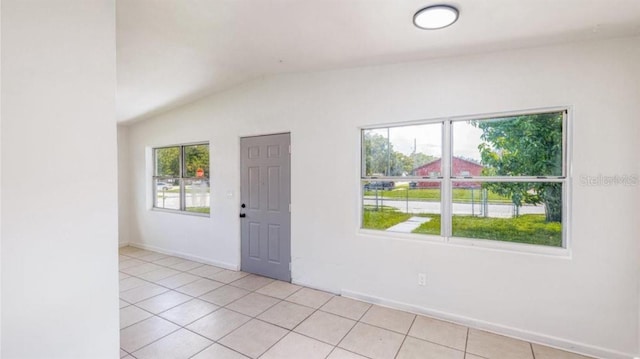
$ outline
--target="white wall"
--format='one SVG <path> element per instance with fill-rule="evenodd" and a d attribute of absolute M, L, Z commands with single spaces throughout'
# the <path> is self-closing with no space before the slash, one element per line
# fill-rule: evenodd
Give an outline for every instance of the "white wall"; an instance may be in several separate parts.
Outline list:
<path fill-rule="evenodd" d="M 2 0 L 2 110 L 1 152 L 2 178 L 1 221 L 2 323 L 2 358 L 117 358 L 119 353 L 117 251 L 117 154 L 115 112 L 115 5 L 114 0 L 76 0 L 42 1 Z"/>
<path fill-rule="evenodd" d="M 117 130 L 118 152 L 118 221 L 119 225 L 118 230 L 119 246 L 126 246 L 129 242 L 129 235 L 130 223 L 129 219 L 130 215 L 130 204 L 129 206 L 130 189 L 129 166 L 128 127 L 118 126 Z"/>
<path fill-rule="evenodd" d="M 1 97 L 2 89 L 2 84 L 0 80 L 0 260 L 2 257 L 2 204 L 2 139 L 2 95 Z M 1 323 L 2 313 L 2 266 L 0 262 L 0 358 L 2 351 L 2 327 Z M 2 32 L 2 1 L 0 0 L 0 60 L 2 57 L 2 48 L 1 44 Z M 2 67 L 0 63 L 0 79 L 2 78 Z"/>
<path fill-rule="evenodd" d="M 305 74 L 285 75 L 259 80 L 129 127 L 129 158 L 131 162 L 131 242 L 142 246 L 174 252 L 232 266 L 239 266 L 239 136 L 290 131 L 292 136 L 292 249 L 294 282 L 378 301 L 533 340 L 608 357 L 623 357 L 638 353 L 638 272 L 638 186 L 581 187 L 580 175 L 638 175 L 640 159 L 637 149 L 640 106 L 640 38 L 630 38 L 394 65 Z M 572 175 L 573 199 L 569 213 L 571 228 L 571 258 L 370 236 L 359 233 L 358 198 L 359 137 L 358 126 L 392 122 L 529 109 L 573 105 L 573 152 Z M 211 142 L 212 194 L 212 217 L 206 218 L 149 211 L 150 180 L 145 174 L 145 149 L 152 146 L 207 140 Z M 417 272 L 427 272 L 428 286 L 419 288 L 416 283 Z"/>

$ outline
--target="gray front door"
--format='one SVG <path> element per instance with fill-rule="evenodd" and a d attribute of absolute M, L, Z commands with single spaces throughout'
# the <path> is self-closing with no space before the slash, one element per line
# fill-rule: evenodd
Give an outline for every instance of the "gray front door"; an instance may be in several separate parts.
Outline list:
<path fill-rule="evenodd" d="M 290 134 L 282 134 L 241 138 L 241 266 L 244 271 L 286 281 L 291 281 L 290 264 L 291 253 L 290 238 Z"/>

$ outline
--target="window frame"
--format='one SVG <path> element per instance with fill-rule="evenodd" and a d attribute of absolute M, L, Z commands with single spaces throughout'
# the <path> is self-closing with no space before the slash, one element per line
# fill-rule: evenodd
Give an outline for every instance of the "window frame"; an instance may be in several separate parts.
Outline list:
<path fill-rule="evenodd" d="M 151 209 L 155 211 L 174 213 L 203 217 L 211 217 L 211 212 L 210 167 L 210 145 L 209 141 L 200 141 L 198 142 L 193 142 L 159 146 L 151 147 L 152 170 L 151 175 L 151 182 L 152 202 Z M 209 213 L 202 213 L 187 210 L 186 203 L 186 193 L 185 180 L 205 180 L 209 182 Z M 209 176 L 200 178 L 194 177 L 185 177 L 186 170 L 185 148 L 192 146 L 206 146 L 209 152 Z M 166 208 L 157 206 L 157 188 L 156 181 L 161 180 L 169 180 L 167 179 L 178 180 L 179 194 L 179 209 Z M 179 148 L 179 154 L 178 158 L 179 166 L 177 176 L 162 176 L 158 175 L 157 156 L 157 150 L 172 148 Z"/>
<path fill-rule="evenodd" d="M 358 127 L 359 135 L 359 157 L 361 165 L 357 166 L 358 200 L 359 219 L 357 231 L 358 236 L 370 236 L 386 238 L 436 242 L 444 244 L 457 245 L 566 257 L 571 257 L 570 240 L 570 232 L 571 226 L 569 214 L 571 210 L 571 174 L 572 106 L 558 106 L 525 110 L 472 115 L 444 117 L 438 118 L 363 126 Z M 458 237 L 452 235 L 453 182 L 529 182 L 562 183 L 562 246 L 558 247 L 544 245 L 502 241 L 498 240 Z M 551 113 L 562 112 L 562 176 L 453 176 L 452 170 L 453 154 L 453 139 L 452 126 L 454 122 L 469 121 L 477 121 L 516 116 Z M 439 182 L 441 193 L 440 205 L 441 227 L 440 235 L 397 233 L 363 228 L 364 189 L 362 184 L 368 181 L 395 181 L 399 179 L 406 181 L 429 182 Z M 366 176 L 365 165 L 364 130 L 428 124 L 442 123 L 442 143 L 441 176 L 436 177 L 408 175 L 404 176 Z"/>

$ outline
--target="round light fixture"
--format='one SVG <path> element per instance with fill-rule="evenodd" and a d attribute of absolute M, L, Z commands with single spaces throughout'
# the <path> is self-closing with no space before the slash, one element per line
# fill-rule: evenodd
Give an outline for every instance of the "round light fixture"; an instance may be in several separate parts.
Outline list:
<path fill-rule="evenodd" d="M 447 5 L 435 5 L 426 7 L 420 10 L 414 15 L 413 20 L 414 23 L 418 28 L 431 30 L 444 28 L 451 25 L 457 21 L 459 15 L 459 11 L 455 7 Z"/>

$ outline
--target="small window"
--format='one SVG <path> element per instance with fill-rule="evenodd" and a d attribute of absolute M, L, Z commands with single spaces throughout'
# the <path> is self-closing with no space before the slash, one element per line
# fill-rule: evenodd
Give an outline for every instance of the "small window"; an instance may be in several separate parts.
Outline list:
<path fill-rule="evenodd" d="M 203 143 L 199 144 L 180 145 L 153 149 L 154 165 L 153 187 L 154 199 L 153 207 L 158 208 L 185 212 L 210 214 L 209 150 L 209 144 Z"/>
<path fill-rule="evenodd" d="M 362 131 L 363 172 L 361 176 L 362 186 L 362 228 L 404 233 L 436 235 L 446 238 L 468 238 L 561 247 L 565 246 L 563 220 L 567 205 L 566 196 L 566 111 L 557 111 L 465 120 L 451 119 L 416 125 L 366 129 Z"/>

